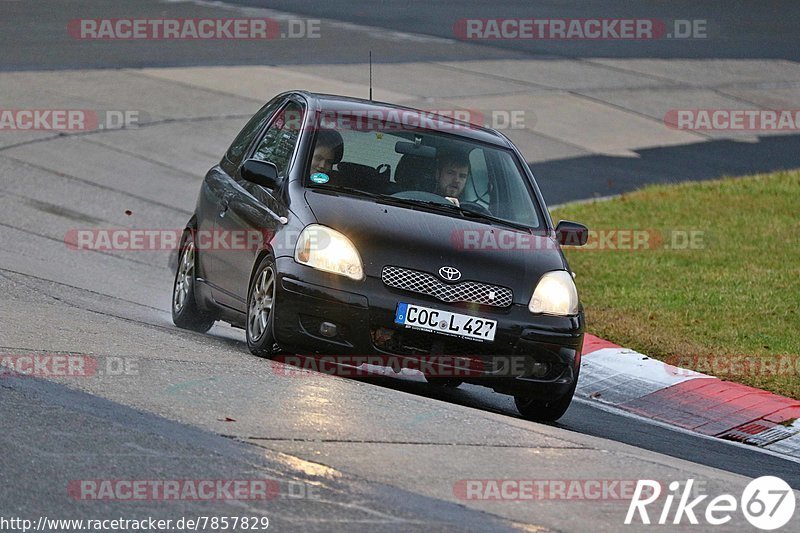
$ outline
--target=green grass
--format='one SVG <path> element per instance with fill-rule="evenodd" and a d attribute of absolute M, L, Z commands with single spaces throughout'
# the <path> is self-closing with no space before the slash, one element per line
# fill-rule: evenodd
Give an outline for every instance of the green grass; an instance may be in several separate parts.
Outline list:
<path fill-rule="evenodd" d="M 651 187 L 608 201 L 569 205 L 553 211 L 553 218 L 579 221 L 594 229 L 639 229 L 659 231 L 668 245 L 673 231 L 702 231 L 703 246 L 696 249 L 669 249 L 660 244 L 647 250 L 589 250 L 565 247 L 566 258 L 577 275 L 576 282 L 585 307 L 589 332 L 617 343 L 671 363 L 800 399 L 800 212 L 800 170 L 722 180 Z M 725 361 L 737 361 L 738 368 L 725 370 Z M 750 357 L 748 366 L 735 356 Z"/>

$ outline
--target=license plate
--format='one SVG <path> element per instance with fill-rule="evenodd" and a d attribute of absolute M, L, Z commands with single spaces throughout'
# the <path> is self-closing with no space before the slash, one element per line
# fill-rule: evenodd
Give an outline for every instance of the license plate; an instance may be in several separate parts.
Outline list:
<path fill-rule="evenodd" d="M 455 337 L 486 341 L 494 341 L 497 321 L 493 320 L 419 306 L 400 302 L 396 310 L 395 323 L 410 328 L 438 333 Z"/>

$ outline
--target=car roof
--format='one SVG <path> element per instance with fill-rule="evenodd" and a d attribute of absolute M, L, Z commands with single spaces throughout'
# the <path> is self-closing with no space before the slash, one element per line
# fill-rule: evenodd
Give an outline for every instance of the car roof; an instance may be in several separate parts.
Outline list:
<path fill-rule="evenodd" d="M 408 107 L 384 102 L 329 94 L 298 91 L 283 93 L 287 95 L 294 94 L 300 95 L 312 103 L 315 111 L 325 111 L 347 113 L 357 113 L 378 112 L 378 116 L 391 117 L 391 113 L 399 111 L 427 117 L 433 116 L 437 117 L 437 121 L 445 125 L 454 125 L 458 128 L 428 128 L 434 131 L 440 131 L 453 134 L 473 140 L 506 148 L 511 147 L 510 141 L 503 135 L 495 130 L 466 122 L 444 115 L 439 115 L 433 112 Z"/>

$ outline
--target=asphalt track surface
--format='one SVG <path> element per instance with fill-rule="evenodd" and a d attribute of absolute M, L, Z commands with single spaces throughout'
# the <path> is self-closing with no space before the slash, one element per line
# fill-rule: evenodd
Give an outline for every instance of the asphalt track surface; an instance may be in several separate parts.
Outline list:
<path fill-rule="evenodd" d="M 168 313 L 171 277 L 162 254 L 78 254 L 65 251 L 62 228 L 88 224 L 113 226 L 127 207 L 168 228 L 188 218 L 200 178 L 170 169 L 164 191 L 186 190 L 186 197 L 175 200 L 124 167 L 126 158 L 142 149 L 115 142 L 112 132 L 86 135 L 85 143 L 114 148 L 119 161 L 85 155 L 93 167 L 82 170 L 70 140 L 33 139 L 31 145 L 0 149 L 2 217 L 0 221 L 0 349 L 9 353 L 74 353 L 98 358 L 102 368 L 116 358 L 135 362 L 136 371 L 120 376 L 108 372 L 84 379 L 0 378 L 0 445 L 0 515 L 7 516 L 90 517 L 147 514 L 173 518 L 180 515 L 265 514 L 281 529 L 329 530 L 333 528 L 406 530 L 449 529 L 497 530 L 521 528 L 525 524 L 559 530 L 618 530 L 625 505 L 590 502 L 497 503 L 460 501 L 453 496 L 452 485 L 464 478 L 609 478 L 702 479 L 715 493 L 743 486 L 747 478 L 776 474 L 800 490 L 799 464 L 738 445 L 697 437 L 577 401 L 557 424 L 541 425 L 519 420 L 510 398 L 473 386 L 446 389 L 390 380 L 369 382 L 317 376 L 285 377 L 266 361 L 250 356 L 239 332 L 219 324 L 207 335 L 188 334 L 171 326 Z M 191 45 L 110 47 L 63 39 L 64 21 L 80 16 L 126 16 L 131 4 L 114 2 L 48 3 L 4 2 L 2 24 L 3 71 L 106 69 L 163 66 L 264 64 L 263 52 L 248 43 L 225 43 L 211 53 Z M 317 491 L 315 498 L 281 497 L 264 506 L 243 502 L 78 502 L 67 496 L 65 487 L 75 479 L 246 479 L 266 476 Z M 792 29 L 798 14 L 793 6 L 723 9 L 719 3 L 714 6 L 721 38 L 706 46 L 676 48 L 675 43 L 660 43 L 636 53 L 654 57 L 729 57 L 797 59 Z M 460 44 L 435 40 L 397 46 L 380 39 L 353 41 L 346 25 L 338 27 L 339 47 L 286 43 L 271 52 L 268 64 L 362 64 L 364 48 L 395 61 L 462 60 Z M 447 37 L 454 9 L 429 2 L 402 11 L 394 4 L 328 2 L 305 5 L 275 2 L 269 7 L 399 31 Z M 518 57 L 534 53 L 580 58 L 587 45 L 510 43 L 469 50 L 469 59 Z M 707 4 L 670 4 L 635 15 L 670 18 L 710 18 Z M 502 4 L 491 11 L 477 2 L 460 4 L 458 18 L 489 16 L 530 16 L 528 7 Z M 566 17 L 580 7 L 542 5 L 543 12 Z M 162 5 L 148 2 L 140 5 L 137 15 L 159 16 Z M 172 148 L 164 147 L 164 154 L 153 153 L 150 162 L 163 170 Z M 213 4 L 190 4 L 187 13 L 217 13 Z M 243 119 L 238 108 L 224 128 L 233 132 Z M 631 54 L 609 44 L 600 55 Z M 225 147 L 198 146 L 204 157 Z M 748 14 L 751 32 L 736 27 Z M 179 146 L 192 146 L 192 137 L 180 139 Z M 624 13 L 627 2 L 608 7 Z M 792 148 L 792 136 L 778 141 Z M 170 137 L 161 132 L 156 147 Z"/>

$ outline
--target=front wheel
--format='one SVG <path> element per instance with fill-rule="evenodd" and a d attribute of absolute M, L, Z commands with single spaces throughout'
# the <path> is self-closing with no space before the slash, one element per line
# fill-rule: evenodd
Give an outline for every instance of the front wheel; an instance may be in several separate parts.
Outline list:
<path fill-rule="evenodd" d="M 277 278 L 274 260 L 271 256 L 265 256 L 259 264 L 251 280 L 248 293 L 246 335 L 248 348 L 253 354 L 264 357 L 273 356 L 277 351 L 274 335 L 274 312 Z"/>
<path fill-rule="evenodd" d="M 540 422 L 552 422 L 557 420 L 562 417 L 570 406 L 577 384 L 577 374 L 572 385 L 567 392 L 562 395 L 555 398 L 545 400 L 537 399 L 531 399 L 525 396 L 517 395 L 514 397 L 516 406 L 522 417 L 528 420 Z"/>
<path fill-rule="evenodd" d="M 196 249 L 192 234 L 188 231 L 183 238 L 173 287 L 172 304 L 172 318 L 175 325 L 181 328 L 203 333 L 209 330 L 213 325 L 215 321 L 214 317 L 201 310 L 198 306 L 195 299 L 196 267 Z"/>

